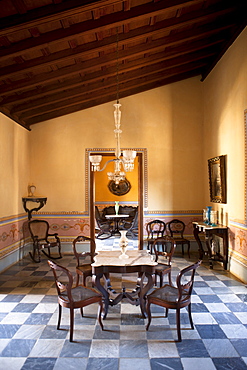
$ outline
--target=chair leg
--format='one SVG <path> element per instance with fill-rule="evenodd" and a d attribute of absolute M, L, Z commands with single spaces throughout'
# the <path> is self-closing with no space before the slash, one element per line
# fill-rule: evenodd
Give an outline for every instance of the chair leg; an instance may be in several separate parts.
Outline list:
<path fill-rule="evenodd" d="M 79 284 L 80 276 L 77 272 L 76 284 L 76 288 Z"/>
<path fill-rule="evenodd" d="M 61 321 L 62 309 L 62 307 L 59 303 L 58 317 L 57 330 L 59 330 Z"/>
<path fill-rule="evenodd" d="M 176 313 L 176 318 L 177 330 L 178 342 L 181 342 L 182 338 L 181 340 L 181 336 L 180 321 L 180 310 L 181 309 L 177 308 Z"/>
<path fill-rule="evenodd" d="M 160 276 L 160 289 L 163 285 L 163 274 L 161 271 Z"/>
<path fill-rule="evenodd" d="M 168 279 L 169 285 L 173 286 L 172 281 L 171 274 L 171 270 L 168 274 Z"/>
<path fill-rule="evenodd" d="M 194 329 L 193 320 L 192 319 L 191 308 L 191 304 L 188 305 L 188 310 L 189 318 L 191 326 L 191 329 Z"/>
<path fill-rule="evenodd" d="M 34 244 L 33 247 L 33 252 L 29 252 L 30 257 L 31 257 L 34 262 L 39 263 L 41 260 L 39 246 L 38 244 Z M 38 260 L 36 260 L 36 259 L 36 254 L 37 252 Z"/>
<path fill-rule="evenodd" d="M 151 302 L 147 301 L 146 309 L 148 320 L 148 322 L 146 326 L 146 330 L 148 330 L 151 322 L 152 317 L 151 319 L 151 316 L 150 303 Z"/>
<path fill-rule="evenodd" d="M 82 279 L 83 277 L 83 284 L 86 288 L 86 279 L 87 277 L 84 273 Z"/>
<path fill-rule="evenodd" d="M 70 308 L 70 342 L 74 341 L 73 340 L 73 336 L 74 322 L 74 309 L 72 308 Z"/>
<path fill-rule="evenodd" d="M 190 241 L 188 244 L 188 256 L 190 259 Z"/>
<path fill-rule="evenodd" d="M 157 278 L 158 274 L 156 273 L 155 272 L 154 279 L 154 283 L 156 287 L 157 285 Z"/>
<path fill-rule="evenodd" d="M 83 307 L 80 308 L 81 315 L 83 318 L 84 314 L 83 311 Z"/>
<path fill-rule="evenodd" d="M 60 245 L 59 243 L 58 248 L 59 257 L 62 258 L 61 249 L 61 243 Z"/>
<path fill-rule="evenodd" d="M 103 324 L 102 321 L 103 303 L 102 301 L 99 302 L 98 315 L 98 321 L 100 325 L 102 330 L 104 330 Z"/>
<path fill-rule="evenodd" d="M 169 312 L 168 308 L 166 308 L 165 315 L 166 318 L 168 316 L 168 312 Z"/>

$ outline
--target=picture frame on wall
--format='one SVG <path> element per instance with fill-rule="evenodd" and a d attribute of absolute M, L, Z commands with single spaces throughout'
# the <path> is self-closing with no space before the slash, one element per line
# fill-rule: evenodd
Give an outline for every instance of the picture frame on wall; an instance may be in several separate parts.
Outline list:
<path fill-rule="evenodd" d="M 222 155 L 222 156 L 215 157 L 208 160 L 209 181 L 210 193 L 210 201 L 216 203 L 225 203 L 227 202 L 226 195 L 226 155 Z"/>

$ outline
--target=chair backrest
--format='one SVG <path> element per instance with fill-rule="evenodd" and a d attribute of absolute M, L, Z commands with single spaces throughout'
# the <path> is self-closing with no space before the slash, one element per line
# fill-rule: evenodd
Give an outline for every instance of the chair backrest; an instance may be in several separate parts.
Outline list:
<path fill-rule="evenodd" d="M 77 265 L 78 267 L 81 263 L 82 260 L 85 263 L 89 261 L 92 263 L 94 262 L 94 257 L 96 248 L 96 244 L 95 242 L 92 238 L 84 236 L 79 236 L 73 240 L 73 250 L 75 257 L 77 261 Z M 77 243 L 78 243 L 82 242 L 88 242 L 89 244 L 90 251 L 86 252 L 78 252 L 77 247 Z"/>
<path fill-rule="evenodd" d="M 155 219 L 157 220 L 149 221 L 151 222 L 147 223 L 146 228 L 148 234 L 148 238 L 152 238 L 152 239 L 165 236 L 164 235 L 166 230 L 166 226 L 165 222 Z"/>
<path fill-rule="evenodd" d="M 132 217 L 132 219 L 134 218 L 137 211 L 137 208 L 139 207 L 127 206 L 120 206 L 119 209 L 119 214 L 125 214 L 129 215 L 130 220 Z"/>
<path fill-rule="evenodd" d="M 189 300 L 192 293 L 193 286 L 195 273 L 196 270 L 200 265 L 202 261 L 200 259 L 199 261 L 181 270 L 177 276 L 176 282 L 177 284 L 179 294 L 178 301 L 178 302 L 183 301 Z"/>
<path fill-rule="evenodd" d="M 66 301 L 67 299 L 68 297 L 68 303 L 73 302 L 71 291 L 73 284 L 73 277 L 69 270 L 62 266 L 55 263 L 54 261 L 48 260 L 48 264 L 52 270 L 53 272 L 54 277 L 58 296 L 62 296 L 65 291 L 66 295 L 64 294 L 63 300 Z M 62 274 L 59 273 L 61 270 Z M 67 298 L 66 297 L 67 294 Z"/>
<path fill-rule="evenodd" d="M 171 265 L 172 258 L 174 254 L 176 246 L 176 243 L 174 239 L 167 235 L 162 236 L 164 237 L 160 237 L 156 239 L 152 247 L 153 251 L 154 249 L 155 257 L 155 262 L 159 262 L 160 257 L 161 257 L 166 259 L 166 263 L 170 265 Z M 164 246 L 164 252 L 159 251 L 159 250 L 157 247 L 161 242 Z M 161 261 L 160 261 L 161 263 L 163 262 Z"/>
<path fill-rule="evenodd" d="M 98 208 L 98 206 L 95 206 L 95 217 L 97 222 L 100 221 L 98 222 L 105 220 L 107 219 L 103 216 L 103 211 L 100 211 Z"/>
<path fill-rule="evenodd" d="M 136 207 L 136 209 L 135 216 L 134 216 L 131 228 L 138 228 L 138 207 Z"/>
<path fill-rule="evenodd" d="M 41 240 L 47 240 L 49 228 L 49 223 L 45 220 L 36 220 L 38 219 L 29 221 L 28 226 L 32 239 Z"/>
<path fill-rule="evenodd" d="M 115 213 L 115 206 L 107 206 L 109 207 L 105 207 L 102 212 L 103 213 L 103 217 L 106 215 L 115 215 L 116 211 Z"/>
<path fill-rule="evenodd" d="M 183 234 L 185 229 L 185 225 L 183 221 L 176 219 L 172 219 L 168 224 L 168 229 L 171 237 L 179 237 L 183 238 Z"/>

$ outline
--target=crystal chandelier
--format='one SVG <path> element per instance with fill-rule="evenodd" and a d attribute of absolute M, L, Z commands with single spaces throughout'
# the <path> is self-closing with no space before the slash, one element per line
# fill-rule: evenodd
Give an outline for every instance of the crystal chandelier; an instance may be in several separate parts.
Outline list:
<path fill-rule="evenodd" d="M 114 172 L 107 172 L 108 179 L 114 181 L 118 185 L 120 181 L 125 180 L 126 172 L 132 171 L 134 168 L 134 162 L 136 155 L 136 151 L 132 150 L 125 150 L 121 151 L 120 144 L 120 135 L 123 131 L 120 129 L 121 113 L 120 109 L 121 105 L 119 102 L 119 78 L 118 47 L 118 31 L 117 33 L 117 93 L 117 102 L 113 105 L 115 108 L 114 112 L 115 130 L 114 130 L 116 142 L 115 156 L 116 158 L 107 161 L 102 169 L 100 169 L 100 163 L 102 159 L 102 155 L 90 155 L 89 159 L 92 165 L 92 169 L 95 173 L 95 171 L 103 171 L 110 162 L 114 162 Z"/>

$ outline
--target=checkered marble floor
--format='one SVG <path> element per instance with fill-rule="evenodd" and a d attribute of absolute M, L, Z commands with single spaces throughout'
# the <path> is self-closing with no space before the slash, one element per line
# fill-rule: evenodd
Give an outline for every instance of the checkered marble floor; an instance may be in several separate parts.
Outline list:
<path fill-rule="evenodd" d="M 119 238 L 117 237 L 113 237 L 106 239 L 102 240 L 96 239 L 96 248 L 98 251 L 103 250 L 119 250 Z M 131 239 L 128 238 L 128 250 L 138 249 L 138 238 L 137 240 Z"/>
<path fill-rule="evenodd" d="M 186 310 L 181 311 L 182 342 L 176 342 L 176 329 L 175 312 L 170 310 L 168 318 L 164 318 L 164 311 L 161 307 L 151 306 L 153 317 L 149 331 L 145 330 L 146 319 L 141 318 L 140 308 L 124 302 L 110 308 L 104 323 L 105 330 L 101 331 L 96 319 L 97 305 L 86 307 L 84 319 L 76 310 L 75 321 L 74 343 L 69 343 L 69 311 L 63 308 L 61 330 L 56 330 L 58 306 L 52 273 L 48 268 L 47 259 L 43 255 L 41 264 L 34 263 L 27 257 L 0 275 L 0 369 L 16 370 L 21 369 L 52 370 L 74 369 L 87 370 L 144 370 L 173 369 L 180 370 L 247 369 L 247 290 L 245 285 L 237 281 L 219 265 L 215 264 L 213 270 L 209 270 L 207 260 L 197 270 L 193 294 L 192 312 L 195 329 L 191 331 Z M 111 274 L 112 286 L 117 290 L 123 285 L 128 289 L 134 288 L 136 276 L 128 274 L 124 275 Z M 192 256 L 189 261 L 178 254 L 174 257 L 173 270 L 173 280 L 180 269 L 196 261 L 197 256 Z M 66 255 L 58 262 L 74 272 L 75 268 L 75 260 L 72 255 Z M 102 244 L 97 244 L 97 248 L 103 248 Z"/>

